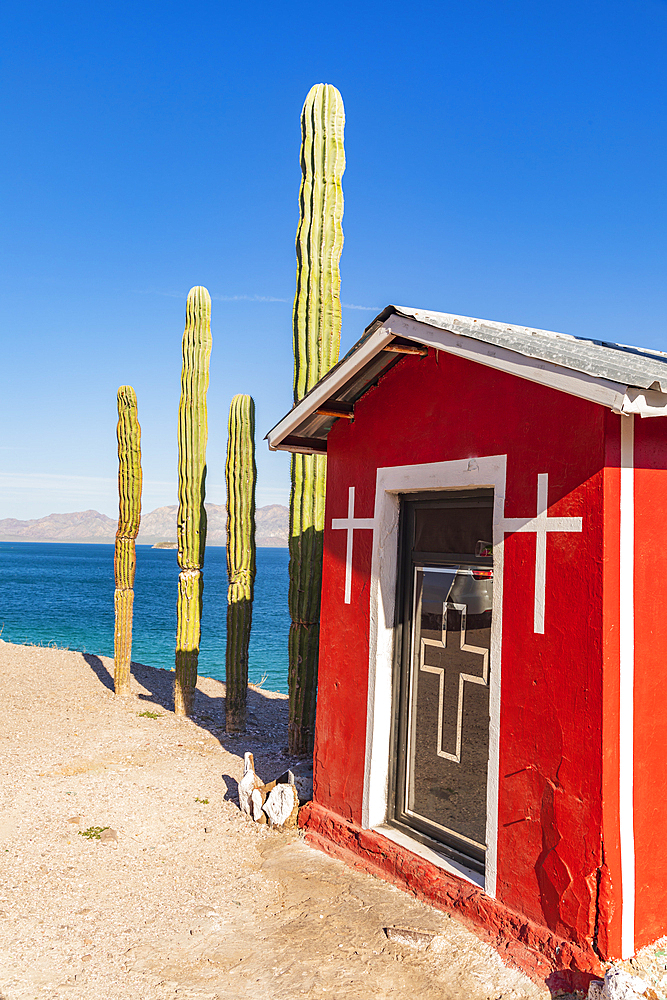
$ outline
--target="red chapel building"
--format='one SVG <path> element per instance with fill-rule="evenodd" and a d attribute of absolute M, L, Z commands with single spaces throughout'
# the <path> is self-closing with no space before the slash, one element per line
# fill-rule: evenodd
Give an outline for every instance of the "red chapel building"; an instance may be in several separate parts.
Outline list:
<path fill-rule="evenodd" d="M 299 817 L 311 842 L 457 915 L 539 979 L 565 970 L 564 982 L 583 986 L 604 960 L 626 958 L 667 933 L 667 861 L 661 861 L 667 832 L 667 356 L 658 352 L 442 313 L 387 307 L 355 346 L 268 435 L 270 448 L 327 455 L 328 462 L 313 800 Z"/>

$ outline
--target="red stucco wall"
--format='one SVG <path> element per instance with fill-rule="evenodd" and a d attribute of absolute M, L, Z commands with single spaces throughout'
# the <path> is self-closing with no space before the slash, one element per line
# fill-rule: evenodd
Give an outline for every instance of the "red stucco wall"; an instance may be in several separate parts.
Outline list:
<path fill-rule="evenodd" d="M 427 359 L 406 357 L 356 404 L 354 422 L 339 421 L 330 433 L 315 766 L 315 802 L 357 825 L 361 819 L 367 706 L 369 596 L 372 532 L 355 531 L 351 605 L 343 603 L 346 532 L 331 530 L 331 518 L 346 516 L 348 486 L 356 487 L 356 516 L 373 516 L 377 467 L 507 454 L 506 517 L 518 517 L 536 513 L 537 473 L 549 473 L 549 516 L 582 516 L 583 533 L 549 535 L 547 547 L 547 594 L 545 635 L 533 634 L 535 535 L 506 535 L 504 591 L 500 778 L 498 900 L 558 935 L 590 949 L 595 933 L 596 907 L 606 875 L 602 867 L 602 807 L 603 511 L 606 413 L 603 408 L 453 356 L 431 351 Z"/>

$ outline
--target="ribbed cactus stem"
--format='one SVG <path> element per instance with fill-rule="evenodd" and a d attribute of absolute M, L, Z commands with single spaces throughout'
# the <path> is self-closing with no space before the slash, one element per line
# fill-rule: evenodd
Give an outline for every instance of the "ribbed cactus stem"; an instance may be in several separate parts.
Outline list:
<path fill-rule="evenodd" d="M 229 582 L 227 616 L 226 675 L 226 732 L 240 732 L 245 730 L 248 674 L 248 659 L 256 562 L 255 525 L 255 495 L 256 475 L 255 452 L 255 407 L 253 399 L 248 395 L 237 395 L 232 399 L 229 415 L 226 469 L 227 501 L 227 569 Z"/>
<path fill-rule="evenodd" d="M 187 294 L 186 321 L 183 339 L 183 359 L 178 429 L 179 455 L 179 503 L 177 523 L 179 578 L 177 608 L 177 625 L 174 691 L 175 714 L 191 715 L 197 676 L 203 590 L 203 570 L 207 524 L 204 504 L 205 498 L 207 419 L 206 397 L 209 378 L 209 363 L 212 344 L 210 326 L 211 301 L 208 291 L 202 287 L 195 287 Z"/>
<path fill-rule="evenodd" d="M 137 412 L 137 401 L 134 389 L 130 386 L 120 386 L 117 395 L 118 417 L 117 431 L 119 470 L 118 476 L 119 494 L 119 518 L 116 536 L 114 565 L 115 577 L 114 686 L 117 695 L 129 695 L 132 642 L 133 592 L 136 562 L 135 540 L 140 526 L 142 483 L 140 429 Z"/>
<path fill-rule="evenodd" d="M 340 277 L 339 265 L 343 244 L 343 203 L 342 176 L 345 168 L 344 131 L 345 118 L 342 97 L 336 88 L 330 85 L 319 84 L 312 87 L 304 104 L 301 117 L 301 161 L 302 179 L 299 198 L 300 216 L 296 239 L 297 271 L 296 292 L 293 311 L 294 365 L 294 400 L 298 403 L 338 360 L 341 328 Z"/>
<path fill-rule="evenodd" d="M 343 244 L 342 216 L 343 212 L 342 177 L 345 165 L 344 140 L 344 108 L 340 93 L 332 85 L 318 84 L 308 93 L 301 116 L 302 145 L 301 156 L 300 220 L 296 237 L 297 279 L 293 316 L 294 365 L 294 399 L 297 403 L 338 360 L 341 324 L 339 263 Z M 295 454 L 291 466 L 289 609 L 292 621 L 289 640 L 289 744 L 291 753 L 298 754 L 312 750 L 315 719 L 326 470 L 326 457 Z"/>

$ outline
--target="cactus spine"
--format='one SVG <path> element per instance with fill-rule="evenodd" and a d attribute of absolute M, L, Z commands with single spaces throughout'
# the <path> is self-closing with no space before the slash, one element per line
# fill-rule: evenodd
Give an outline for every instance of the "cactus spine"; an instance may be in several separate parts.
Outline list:
<path fill-rule="evenodd" d="M 255 452 L 255 407 L 253 399 L 248 395 L 237 395 L 232 399 L 229 415 L 226 469 L 227 501 L 227 544 L 226 551 L 229 586 L 228 591 L 226 663 L 226 732 L 241 732 L 245 730 L 248 671 L 248 653 L 251 627 L 254 584 L 256 568 L 255 521 L 255 493 L 256 475 Z"/>
<path fill-rule="evenodd" d="M 342 216 L 343 212 L 342 175 L 345 167 L 344 138 L 344 108 L 340 93 L 331 85 L 319 84 L 310 89 L 302 110 L 300 217 L 296 240 L 297 278 L 293 315 L 294 371 L 294 399 L 297 403 L 338 360 L 341 324 L 339 261 L 343 244 Z M 295 755 L 312 750 L 315 718 L 326 469 L 325 456 L 293 454 L 291 466 L 289 609 L 292 621 L 289 638 L 289 747 Z"/>
<path fill-rule="evenodd" d="M 120 386 L 117 395 L 118 418 L 117 431 L 119 470 L 118 475 L 119 497 L 119 517 L 115 543 L 114 571 L 115 575 L 114 687 L 116 695 L 130 695 L 130 679 L 134 585 L 136 561 L 135 540 L 140 526 L 142 482 L 140 433 L 135 390 L 130 386 Z"/>
<path fill-rule="evenodd" d="M 212 344 L 210 328 L 211 299 L 204 287 L 194 287 L 189 291 L 186 307 L 186 321 L 182 347 L 183 355 L 178 431 L 179 453 L 179 504 L 177 526 L 179 576 L 177 609 L 176 668 L 174 684 L 175 714 L 190 715 L 196 686 L 200 638 L 203 588 L 203 569 L 207 522 L 204 504 L 205 492 L 207 428 L 206 396 L 209 378 L 209 362 Z"/>

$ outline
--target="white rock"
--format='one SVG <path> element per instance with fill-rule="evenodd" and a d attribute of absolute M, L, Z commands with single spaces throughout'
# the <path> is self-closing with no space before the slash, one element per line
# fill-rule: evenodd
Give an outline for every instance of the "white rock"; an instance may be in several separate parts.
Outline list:
<path fill-rule="evenodd" d="M 255 788 L 251 795 L 251 814 L 253 819 L 258 822 L 262 819 L 263 813 L 263 803 L 262 794 L 259 789 Z"/>
<path fill-rule="evenodd" d="M 294 786 L 289 784 L 278 784 L 270 792 L 264 806 L 264 811 L 274 826 L 283 826 L 291 815 L 298 801 L 297 794 Z"/>
<path fill-rule="evenodd" d="M 313 764 L 312 758 L 308 761 L 298 762 L 292 765 L 291 772 L 293 776 L 289 783 L 295 785 L 299 796 L 300 803 L 312 800 L 313 796 Z"/>
<path fill-rule="evenodd" d="M 613 966 L 606 973 L 603 981 L 594 981 L 589 985 L 588 1000 L 639 1000 L 648 989 L 648 985 L 641 979 Z"/>
<path fill-rule="evenodd" d="M 238 786 L 239 800 L 240 807 L 243 812 L 250 815 L 252 813 L 251 806 L 251 799 L 253 790 L 262 786 L 263 783 L 256 774 L 254 770 L 254 759 L 252 753 L 246 752 L 244 755 L 244 774 Z"/>

